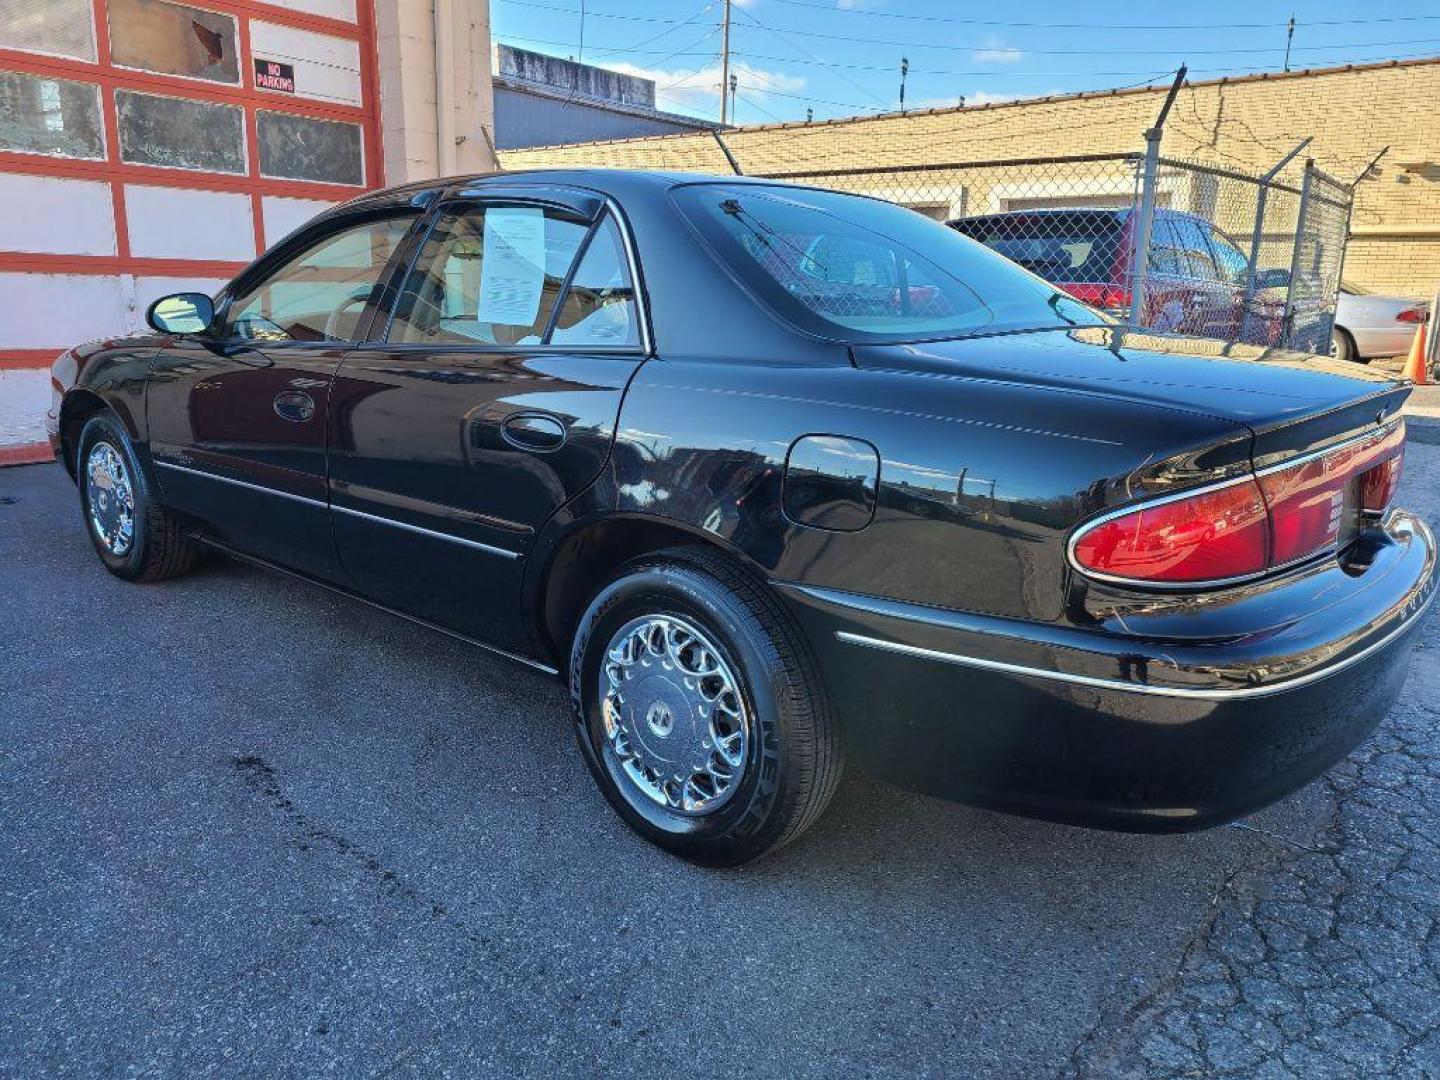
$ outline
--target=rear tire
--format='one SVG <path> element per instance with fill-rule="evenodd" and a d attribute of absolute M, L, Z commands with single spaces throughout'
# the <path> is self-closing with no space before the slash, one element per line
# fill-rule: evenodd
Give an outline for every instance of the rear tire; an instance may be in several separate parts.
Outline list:
<path fill-rule="evenodd" d="M 161 500 L 141 465 L 125 430 L 113 414 L 104 411 L 92 417 L 82 429 L 75 460 L 81 510 L 88 534 L 107 570 L 128 581 L 153 582 L 183 574 L 195 564 L 199 547 Z"/>
<path fill-rule="evenodd" d="M 1363 364 L 1368 364 L 1370 359 L 1359 357 L 1353 336 L 1347 331 L 1339 327 L 1335 327 L 1332 332 L 1332 355 L 1338 360 Z"/>
<path fill-rule="evenodd" d="M 818 818 L 836 790 L 842 767 L 839 729 L 807 643 L 789 615 L 763 582 L 707 550 L 682 548 L 642 558 L 622 567 L 584 612 L 574 638 L 569 671 L 576 730 L 586 762 L 609 803 L 634 832 L 675 855 L 705 866 L 731 866 L 754 860 L 796 838 Z"/>

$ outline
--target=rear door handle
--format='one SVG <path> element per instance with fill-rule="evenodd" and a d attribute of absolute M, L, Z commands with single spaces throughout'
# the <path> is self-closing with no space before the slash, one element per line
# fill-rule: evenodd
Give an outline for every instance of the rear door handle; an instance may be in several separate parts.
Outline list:
<path fill-rule="evenodd" d="M 501 434 L 505 441 L 522 450 L 545 453 L 560 449 L 564 445 L 568 434 L 566 426 L 557 418 L 547 414 L 533 413 L 519 413 L 506 418 L 501 425 Z"/>

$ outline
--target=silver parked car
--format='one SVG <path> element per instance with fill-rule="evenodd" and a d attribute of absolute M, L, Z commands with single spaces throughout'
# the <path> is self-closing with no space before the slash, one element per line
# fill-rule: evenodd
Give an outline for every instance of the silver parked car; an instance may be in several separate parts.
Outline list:
<path fill-rule="evenodd" d="M 1342 282 L 1338 298 L 1331 351 L 1339 358 L 1364 363 L 1374 358 L 1401 355 L 1408 352 L 1419 324 L 1429 318 L 1429 303 L 1411 298 L 1372 294 L 1348 282 Z"/>

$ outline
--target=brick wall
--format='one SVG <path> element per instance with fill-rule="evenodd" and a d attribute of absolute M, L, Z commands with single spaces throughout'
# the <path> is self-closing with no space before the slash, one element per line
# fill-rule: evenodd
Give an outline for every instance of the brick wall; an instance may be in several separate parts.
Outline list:
<path fill-rule="evenodd" d="M 1427 297 L 1440 288 L 1440 139 L 1433 119 L 1440 114 L 1440 57 L 1429 59 L 1191 83 L 1181 93 L 1167 123 L 1163 153 L 1249 171 L 1265 171 L 1306 134 L 1315 138 L 1308 152 L 1327 172 L 1351 180 L 1382 147 L 1392 147 L 1373 177 L 1359 184 L 1344 278 L 1369 288 Z M 747 127 L 728 133 L 725 139 L 747 174 L 931 162 L 971 161 L 1143 150 L 1142 132 L 1152 123 L 1165 91 L 1143 89 L 846 120 Z M 507 169 L 575 164 L 730 172 L 721 150 L 707 133 L 503 152 L 500 163 Z M 1401 173 L 1399 162 L 1429 162 L 1417 172 Z M 1298 167 L 1284 175 L 1296 180 Z"/>

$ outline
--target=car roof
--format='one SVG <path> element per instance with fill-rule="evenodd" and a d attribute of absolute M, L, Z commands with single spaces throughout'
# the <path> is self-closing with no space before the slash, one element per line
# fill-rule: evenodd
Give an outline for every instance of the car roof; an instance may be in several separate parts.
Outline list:
<path fill-rule="evenodd" d="M 426 198 L 457 189 L 477 190 L 489 186 L 537 185 L 556 184 L 588 188 L 615 197 L 633 195 L 646 190 L 659 191 L 683 184 L 718 183 L 775 186 L 785 182 L 761 177 L 660 170 L 641 170 L 589 167 L 564 167 L 467 174 L 427 180 L 392 186 L 367 192 L 344 204 L 348 210 L 373 205 L 392 205 L 397 202 Z"/>

